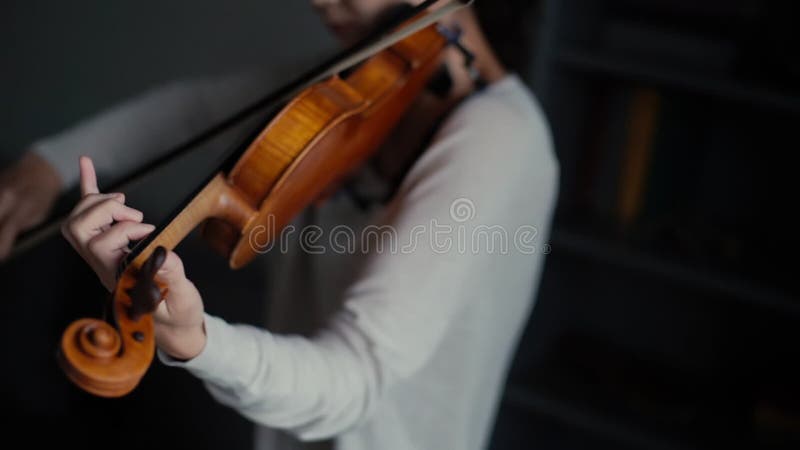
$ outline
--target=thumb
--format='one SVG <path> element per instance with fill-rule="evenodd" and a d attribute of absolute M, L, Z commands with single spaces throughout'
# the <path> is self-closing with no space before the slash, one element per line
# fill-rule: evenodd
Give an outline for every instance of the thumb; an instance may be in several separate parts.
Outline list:
<path fill-rule="evenodd" d="M 164 301 L 160 307 L 162 316 L 167 318 L 174 326 L 187 320 L 190 321 L 203 311 L 202 301 L 193 283 L 186 278 L 183 263 L 176 253 L 170 251 L 156 275 L 168 286 Z"/>
<path fill-rule="evenodd" d="M 168 251 L 167 255 L 164 262 L 158 271 L 157 274 L 164 282 L 168 284 L 170 288 L 174 288 L 187 281 L 182 261 L 176 253 L 172 251 Z"/>
<path fill-rule="evenodd" d="M 17 234 L 17 224 L 11 221 L 8 221 L 4 224 L 0 224 L 0 262 L 11 253 L 13 243 Z"/>

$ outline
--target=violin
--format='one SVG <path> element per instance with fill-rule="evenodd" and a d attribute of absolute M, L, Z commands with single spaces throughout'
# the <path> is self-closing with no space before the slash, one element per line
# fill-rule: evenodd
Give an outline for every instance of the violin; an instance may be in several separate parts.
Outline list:
<path fill-rule="evenodd" d="M 138 243 L 121 263 L 116 286 L 112 293 L 112 323 L 92 318 L 80 319 L 70 324 L 63 333 L 58 354 L 59 363 L 69 379 L 88 392 L 102 397 L 119 397 L 131 392 L 145 374 L 155 355 L 154 323 L 152 313 L 158 304 L 168 293 L 156 276 L 168 249 L 174 249 L 195 227 L 202 226 L 202 234 L 215 250 L 227 258 L 231 269 L 241 268 L 249 262 L 303 209 L 360 165 L 377 149 L 441 66 L 443 53 L 450 40 L 435 23 L 441 17 L 472 2 L 451 0 L 432 13 L 426 10 L 439 0 L 428 0 L 415 8 L 389 36 L 367 40 L 343 58 L 305 77 L 305 84 L 249 143 L 234 151 L 183 206 L 146 238 Z"/>

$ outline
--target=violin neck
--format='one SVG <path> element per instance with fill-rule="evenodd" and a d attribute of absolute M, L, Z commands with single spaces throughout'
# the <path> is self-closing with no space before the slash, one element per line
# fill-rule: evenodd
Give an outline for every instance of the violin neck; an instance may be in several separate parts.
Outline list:
<path fill-rule="evenodd" d="M 214 218 L 229 224 L 235 229 L 242 230 L 256 216 L 258 212 L 247 198 L 236 188 L 229 183 L 223 173 L 219 172 L 205 186 L 168 224 L 149 238 L 145 248 L 136 256 L 131 264 L 137 270 L 147 259 L 157 247 L 162 246 L 169 250 L 173 249 L 193 230 L 207 219 Z"/>

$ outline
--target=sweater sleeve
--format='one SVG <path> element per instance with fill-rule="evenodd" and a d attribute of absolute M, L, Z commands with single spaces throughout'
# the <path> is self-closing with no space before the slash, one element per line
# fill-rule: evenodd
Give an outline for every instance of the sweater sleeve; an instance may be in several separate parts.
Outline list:
<path fill-rule="evenodd" d="M 178 81 L 155 88 L 111 108 L 93 117 L 88 118 L 61 132 L 34 142 L 30 148 L 51 164 L 60 175 L 67 189 L 77 182 L 79 176 L 77 160 L 83 154 L 93 158 L 98 172 L 113 179 L 132 171 L 158 157 L 240 108 L 246 101 L 263 92 L 266 85 L 262 73 L 249 72 L 224 77 Z"/>
<path fill-rule="evenodd" d="M 213 396 L 259 424 L 287 430 L 304 440 L 324 439 L 342 433 L 368 418 L 389 386 L 417 372 L 430 358 L 439 357 L 437 347 L 467 301 L 497 301 L 511 286 L 524 287 L 513 292 L 530 292 L 529 285 L 542 260 L 542 254 L 511 243 L 491 251 L 487 246 L 458 241 L 452 236 L 478 236 L 485 227 L 504 227 L 511 238 L 520 227 L 538 227 L 544 235 L 552 213 L 557 185 L 557 164 L 553 156 L 548 131 L 542 120 L 530 122 L 502 106 L 483 101 L 467 109 L 476 113 L 456 115 L 411 170 L 377 227 L 392 227 L 399 239 L 395 248 L 371 252 L 362 271 L 346 292 L 342 309 L 335 313 L 321 329 L 311 336 L 282 335 L 246 325 L 233 325 L 211 315 L 206 316 L 207 344 L 199 356 L 187 362 L 178 362 L 159 352 L 164 364 L 184 367 L 203 380 Z"/>

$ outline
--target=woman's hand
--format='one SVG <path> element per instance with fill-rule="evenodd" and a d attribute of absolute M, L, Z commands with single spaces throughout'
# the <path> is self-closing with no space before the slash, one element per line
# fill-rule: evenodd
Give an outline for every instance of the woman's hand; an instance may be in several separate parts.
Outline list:
<path fill-rule="evenodd" d="M 141 212 L 124 205 L 124 194 L 99 194 L 95 172 L 91 159 L 82 156 L 80 164 L 82 198 L 62 227 L 62 232 L 73 247 L 93 269 L 108 290 L 113 290 L 116 284 L 116 269 L 128 250 L 129 241 L 142 239 L 154 230 L 154 226 L 142 223 L 143 217 Z M 156 276 L 167 285 L 167 297 L 158 306 L 154 313 L 156 342 L 161 349 L 176 359 L 190 359 L 198 355 L 205 346 L 204 320 L 202 299 L 192 282 L 185 277 L 182 262 L 175 252 L 170 252 Z"/>
<path fill-rule="evenodd" d="M 192 359 L 200 353 L 205 346 L 206 338 L 204 326 L 204 310 L 201 296 L 192 282 L 186 278 L 182 262 L 176 253 L 169 251 L 164 263 L 157 273 L 159 280 L 165 283 L 168 289 L 166 298 L 158 306 L 154 314 L 156 343 L 159 348 L 175 359 L 186 360 Z"/>
<path fill-rule="evenodd" d="M 82 197 L 62 226 L 62 233 L 72 246 L 92 268 L 109 291 L 113 290 L 116 284 L 116 270 L 121 260 L 127 254 L 129 241 L 144 238 L 156 228 L 152 225 L 142 223 L 143 216 L 141 212 L 124 205 L 125 195 L 121 193 L 100 194 L 98 190 L 95 171 L 91 159 L 87 157 L 80 157 L 80 184 Z"/>
<path fill-rule="evenodd" d="M 28 151 L 13 165 L 0 172 L 0 261 L 4 260 L 9 254 L 16 238 L 19 234 L 39 224 L 46 218 L 62 189 L 62 181 L 59 175 L 51 165 L 41 157 L 32 151 Z"/>

